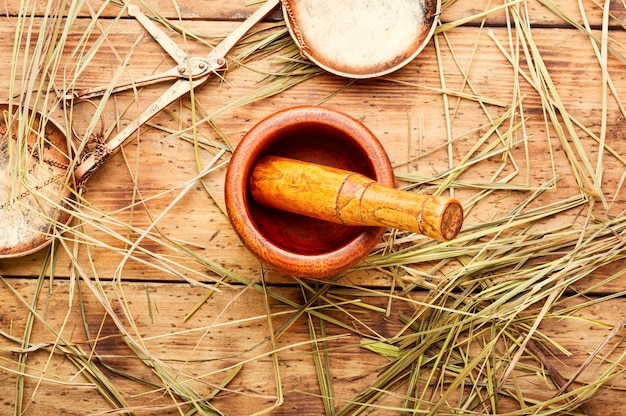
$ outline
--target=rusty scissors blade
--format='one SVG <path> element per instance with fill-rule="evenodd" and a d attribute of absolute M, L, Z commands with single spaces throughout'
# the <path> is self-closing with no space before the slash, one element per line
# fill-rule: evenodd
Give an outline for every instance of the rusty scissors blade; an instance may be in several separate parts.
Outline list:
<path fill-rule="evenodd" d="M 171 40 L 161 29 L 142 13 L 138 6 L 127 4 L 129 14 L 137 19 L 142 25 L 177 63 L 176 67 L 168 71 L 114 87 L 113 92 L 157 83 L 173 79 L 177 79 L 167 90 L 135 119 L 101 148 L 98 153 L 89 154 L 76 168 L 74 172 L 77 182 L 84 182 L 95 169 L 99 166 L 122 145 L 146 122 L 177 99 L 208 81 L 212 74 L 226 65 L 226 55 L 247 33 L 248 31 L 279 4 L 281 0 L 267 0 L 264 4 L 248 17 L 245 21 L 226 37 L 205 57 L 190 57 Z M 100 95 L 105 89 L 94 88 L 80 91 L 65 96 L 70 99 L 83 98 Z"/>

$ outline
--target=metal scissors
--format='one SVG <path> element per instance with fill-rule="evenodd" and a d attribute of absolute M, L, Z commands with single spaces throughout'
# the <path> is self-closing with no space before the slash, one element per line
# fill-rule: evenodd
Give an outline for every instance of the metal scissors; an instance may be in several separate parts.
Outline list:
<path fill-rule="evenodd" d="M 128 14 L 136 19 L 145 29 L 177 63 L 175 67 L 164 72 L 135 80 L 131 83 L 121 84 L 114 87 L 111 92 L 117 92 L 140 86 L 149 85 L 169 80 L 177 80 L 167 90 L 135 119 L 109 141 L 98 147 L 98 151 L 87 154 L 74 170 L 75 180 L 81 184 L 142 126 L 154 116 L 177 99 L 208 81 L 211 76 L 219 70 L 226 66 L 226 55 L 251 28 L 262 19 L 279 4 L 281 0 L 268 0 L 252 14 L 236 29 L 225 38 L 207 55 L 203 57 L 188 56 L 173 40 L 144 14 L 137 5 L 126 4 Z M 107 88 L 97 87 L 72 92 L 63 97 L 68 100 L 79 98 L 88 98 L 101 95 Z"/>

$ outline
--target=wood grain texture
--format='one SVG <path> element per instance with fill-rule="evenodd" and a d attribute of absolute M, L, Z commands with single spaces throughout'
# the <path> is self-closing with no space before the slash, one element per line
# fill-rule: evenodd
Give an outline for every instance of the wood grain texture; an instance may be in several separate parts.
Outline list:
<path fill-rule="evenodd" d="M 251 14 L 255 6 L 246 6 L 244 2 L 237 0 L 226 0 L 218 2 L 200 2 L 176 3 L 166 0 L 153 0 L 146 3 L 156 12 L 169 19 L 214 21 L 215 20 L 242 20 Z M 555 0 L 550 2 L 531 0 L 527 4 L 532 23 L 538 25 L 556 26 L 565 24 L 558 15 L 546 8 L 543 4 L 548 3 L 554 4 L 556 8 L 579 23 L 583 22 L 578 3 L 566 0 Z M 500 4 L 496 4 L 489 0 L 476 0 L 469 5 L 462 1 L 442 1 L 444 12 L 442 21 L 454 21 L 459 19 L 482 14 L 488 10 L 497 8 Z M 593 27 L 601 26 L 602 16 L 602 11 L 597 2 L 590 0 L 582 0 L 582 4 L 586 18 Z M 620 0 L 611 0 L 611 8 L 615 26 L 626 19 L 626 13 Z M 506 21 L 506 15 L 503 11 L 487 15 L 487 22 L 491 25 L 503 25 Z M 85 15 L 89 15 L 89 10 L 98 11 L 104 3 L 102 0 L 93 0 L 86 3 L 82 10 Z M 116 17 L 120 12 L 119 7 L 108 4 L 100 14 L 104 17 Z M 19 2 L 8 1 L 4 10 L 7 15 L 14 16 L 19 12 Z M 36 2 L 33 7 L 36 13 L 40 15 L 44 13 L 46 6 L 45 2 Z M 282 18 L 282 13 L 277 10 L 270 18 L 274 20 Z M 480 23 L 481 18 L 477 18 L 472 23 Z"/>
<path fill-rule="evenodd" d="M 125 282 L 120 289 L 111 283 L 104 283 L 105 293 L 119 312 L 126 301 L 147 350 L 169 366 L 171 373 L 190 380 L 198 391 L 208 395 L 224 377 L 230 367 L 243 363 L 243 369 L 227 390 L 221 393 L 213 403 L 221 410 L 233 415 L 245 415 L 271 407 L 277 399 L 275 384 L 279 377 L 284 387 L 284 404 L 270 413 L 275 415 L 323 414 L 311 348 L 307 317 L 303 316 L 277 339 L 278 357 L 281 364 L 279 375 L 273 369 L 268 338 L 270 332 L 262 295 L 250 288 L 227 288 L 213 295 L 192 318 L 183 322 L 183 318 L 206 293 L 206 289 L 186 287 L 181 284 Z M 96 366 L 109 375 L 118 385 L 129 406 L 153 406 L 148 410 L 137 414 L 178 414 L 167 397 L 146 383 L 160 384 L 150 366 L 132 357 L 132 351 L 86 285 L 80 284 L 80 291 L 67 281 L 59 280 L 46 285 L 47 296 L 36 307 L 48 327 L 36 322 L 28 359 L 31 378 L 27 379 L 25 396 L 29 405 L 27 415 L 41 415 L 51 411 L 71 415 L 83 415 L 105 410 L 108 405 L 80 371 L 61 354 L 51 354 L 49 344 L 75 345 L 91 356 Z M 555 342 L 567 348 L 567 353 L 554 349 L 542 350 L 554 369 L 567 381 L 610 330 L 603 323 L 616 324 L 626 311 L 622 300 L 616 299 L 585 308 L 567 319 L 542 323 L 541 331 Z M 335 398 L 339 406 L 372 383 L 388 360 L 361 347 L 358 336 L 344 329 L 329 327 L 327 345 L 335 388 Z M 24 330 L 26 308 L 4 284 L 0 287 L 3 309 L 0 330 L 17 335 Z M 621 411 L 623 380 L 617 379 L 612 384 L 616 390 L 602 390 L 586 404 L 593 414 L 619 415 Z M 0 411 L 10 415 L 13 406 L 15 368 L 3 358 Z M 355 329 L 391 336 L 403 326 L 399 320 L 372 315 L 365 328 L 355 321 Z M 555 394 L 558 388 L 538 374 L 534 377 L 524 376 L 521 381 L 526 386 L 535 386 L 534 399 L 545 400 Z M 607 354 L 607 363 L 587 368 L 574 385 L 591 380 L 610 365 L 610 358 L 620 356 L 619 345 L 613 342 L 601 350 Z M 298 311 L 271 300 L 272 325 L 276 329 Z M 10 279 L 19 296 L 29 301 L 37 282 L 30 279 Z M 306 302 L 297 289 L 285 287 L 272 290 L 298 304 Z M 1 337 L 2 354 L 21 351 L 19 346 Z M 385 299 L 365 298 L 366 303 L 384 307 Z M 84 383 L 81 388 L 67 389 L 62 383 Z M 359 299 L 359 293 L 343 294 L 344 298 Z M 502 411 L 513 410 L 515 403 L 503 405 Z M 425 293 L 415 293 L 415 300 L 425 300 Z M 68 311 L 71 325 L 62 325 Z M 345 313 L 359 313 L 356 307 L 347 309 Z M 265 353 L 267 358 L 247 360 Z M 84 315 L 80 312 L 79 301 L 84 303 Z M 558 307 L 572 307 L 574 301 Z M 385 405 L 397 405 L 392 398 Z M 400 302 L 397 307 L 408 307 Z"/>
<path fill-rule="evenodd" d="M 450 161 L 445 141 L 446 122 L 434 46 L 430 45 L 413 63 L 388 78 L 358 82 L 337 95 L 335 91 L 346 86 L 347 80 L 328 75 L 321 75 L 280 95 L 219 114 L 212 120 L 234 147 L 251 126 L 278 109 L 323 101 L 327 106 L 341 109 L 360 119 L 382 142 L 396 168 L 396 173 L 431 177 L 445 170 L 474 146 L 476 139 L 486 132 L 491 119 L 501 117 L 506 109 L 489 105 L 486 113 L 475 100 L 449 99 L 448 104 L 455 117 L 450 121 L 451 137 L 456 138 L 454 159 Z M 144 128 L 137 139 L 109 161 L 89 181 L 86 194 L 94 208 L 115 215 L 123 225 L 130 219 L 139 230 L 148 227 L 152 217 L 162 212 L 177 194 L 173 189 L 197 174 L 197 159 L 192 145 L 158 129 Z M 511 183 L 519 188 L 497 190 L 484 201 L 484 208 L 469 213 L 464 223 L 469 226 L 506 214 L 535 189 L 558 177 L 558 185 L 537 198 L 537 207 L 580 194 L 572 170 L 554 133 L 546 122 L 538 95 L 527 85 L 521 85 L 526 123 L 527 146 L 509 148 L 509 162 L 504 164 L 496 157 L 482 160 L 460 179 L 479 184 L 487 182 L 503 167 L 500 178 L 518 171 Z M 216 172 L 204 178 L 210 197 L 199 184 L 159 222 L 159 232 L 183 242 L 227 268 L 248 276 L 256 275 L 260 263 L 243 248 L 230 226 L 228 220 L 210 200 L 223 207 L 223 173 Z M 586 37 L 577 31 L 566 29 L 536 29 L 533 34 L 569 113 L 600 133 L 601 74 Z M 465 78 L 458 67 L 465 68 L 477 93 L 509 104 L 514 97 L 513 70 L 489 36 L 478 28 L 464 27 L 447 34 L 442 54 L 447 91 L 462 90 Z M 243 68 L 227 72 L 225 83 L 216 78 L 195 94 L 202 111 L 208 113 L 256 90 L 264 75 Z M 122 20 L 111 38 L 111 45 L 103 48 L 81 80 L 87 86 L 107 82 L 119 65 L 113 51 L 122 56 L 142 32 L 135 22 Z M 128 72 L 134 76 L 142 76 L 168 66 L 168 59 L 148 36 L 143 36 L 130 61 Z M 121 126 L 163 92 L 163 88 L 155 86 L 141 90 L 139 102 L 120 114 L 133 97 L 132 93 L 117 94 L 117 105 L 104 115 L 104 125 L 109 128 L 118 118 Z M 604 157 L 603 189 L 608 200 L 615 200 L 610 211 L 598 215 L 616 214 L 622 210 L 624 198 L 620 185 L 623 167 L 614 156 Z M 614 101 L 610 100 L 608 106 L 607 145 L 624 155 L 624 120 Z M 187 104 L 174 105 L 154 119 L 152 123 L 170 131 L 189 126 L 192 119 Z M 38 272 L 41 254 L 0 265 L 0 272 L 6 275 L 32 275 Z M 127 262 L 123 272 L 130 278 L 172 279 L 171 274 L 153 270 L 148 274 L 143 263 Z M 113 250 L 95 250 L 102 276 L 111 276 L 121 258 Z M 124 247 L 125 232 L 118 226 L 119 238 L 87 226 L 85 233 L 114 247 Z M 190 21 L 190 29 L 214 35 L 225 33 L 237 24 L 213 22 L 210 26 Z M 610 58 L 609 71 L 619 91 L 626 89 L 626 78 L 616 58 Z M 86 128 L 86 118 L 92 108 L 86 104 L 76 106 L 77 119 L 73 127 L 79 134 Z M 580 222 L 579 212 L 575 210 L 551 220 L 551 226 Z M 197 132 L 203 139 L 222 140 L 208 124 L 201 124 Z M 163 241 L 145 241 L 147 249 L 168 253 Z M 269 59 L 255 63 L 256 68 L 266 72 L 277 66 Z M 492 28 L 493 35 L 502 43 L 507 42 L 506 29 Z M 458 189 L 455 195 L 462 202 L 475 193 L 470 189 Z M 583 143 L 593 158 L 595 141 L 583 136 Z M 189 42 L 191 53 L 207 53 L 206 47 Z M 624 33 L 617 30 L 612 36 L 623 43 Z M 201 162 L 206 163 L 213 155 L 201 152 Z M 138 195 L 148 202 L 133 205 Z M 359 278 L 366 284 L 374 283 L 366 275 Z M 7 73 L 9 64 L 4 60 L 2 72 Z M 12 32 L 11 26 L 3 26 L 4 33 Z M 476 46 L 482 53 L 472 54 Z M 7 93 L 7 83 L 0 87 Z"/>
<path fill-rule="evenodd" d="M 271 408 L 277 400 L 276 380 L 284 386 L 284 403 L 270 414 L 323 414 L 306 315 L 301 317 L 276 340 L 280 373 L 275 373 L 263 296 L 250 287 L 228 282 L 187 321 L 184 317 L 208 292 L 196 282 L 211 282 L 223 278 L 213 265 L 181 254 L 184 249 L 254 282 L 263 277 L 274 291 L 300 306 L 306 302 L 292 278 L 266 270 L 241 244 L 223 211 L 223 170 L 211 173 L 198 182 L 172 207 L 168 206 L 213 156 L 173 132 L 189 128 L 195 122 L 188 97 L 170 106 L 89 180 L 86 195 L 89 204 L 75 221 L 74 233 L 66 233 L 68 245 L 72 238 L 102 241 L 109 248 L 80 245 L 77 255 L 88 276 L 100 279 L 116 312 L 130 312 L 149 350 L 207 395 L 227 376 L 228 368 L 244 362 L 240 375 L 213 402 L 218 408 L 236 416 Z M 500 184 L 465 217 L 466 229 L 506 215 L 540 187 L 558 178 L 529 208 L 539 208 L 580 194 L 571 165 L 551 123 L 547 122 L 541 98 L 528 82 L 515 85 L 515 70 L 496 44 L 511 52 L 506 13 L 490 14 L 483 28 L 478 21 L 440 33 L 412 63 L 387 77 L 356 82 L 323 73 L 276 96 L 223 111 L 197 126 L 197 138 L 234 146 L 253 125 L 274 112 L 295 105 L 322 103 L 353 115 L 374 132 L 386 148 L 402 187 L 424 178 L 420 190 L 433 192 L 441 181 L 431 179 L 454 166 L 521 96 L 518 119 L 525 118 L 525 129 L 511 132 L 512 139 L 524 144 L 479 160 L 460 177 L 454 195 L 462 202 L 470 200 L 481 186 L 515 174 L 507 186 Z M 116 380 L 129 406 L 155 406 L 144 414 L 179 414 L 168 398 L 145 382 L 160 383 L 149 366 L 133 357 L 131 349 L 92 292 L 71 275 L 69 258 L 60 250 L 52 280 L 49 272 L 35 308 L 42 318 L 35 324 L 29 353 L 25 393 L 28 415 L 97 413 L 110 407 L 93 385 L 62 353 L 52 353 L 51 344 L 81 348 L 87 355 L 99 357 L 95 365 Z M 591 130 L 576 129 L 594 170 L 598 146 L 592 135 L 599 135 L 602 121 L 602 73 L 589 38 L 536 1 L 528 1 L 533 38 L 569 115 Z M 600 268 L 576 283 L 572 290 L 593 289 L 590 305 L 567 319 L 546 319 L 539 329 L 569 352 L 551 349 L 543 352 L 562 379 L 569 380 L 625 314 L 626 260 L 622 259 Z M 122 18 L 83 74 L 77 88 L 106 84 L 131 52 L 125 80 L 169 69 L 174 63 L 134 20 Z M 374 382 L 387 360 L 360 347 L 359 338 L 342 328 L 329 325 L 329 349 L 338 406 Z M 39 287 L 38 277 L 46 256 L 44 252 L 0 262 L 0 329 L 6 334 L 22 337 L 28 306 Z M 180 2 L 176 11 L 171 1 L 155 0 L 148 4 L 211 42 L 229 32 L 252 11 L 239 0 Z M 279 69 L 276 53 L 244 67 L 234 66 L 195 92 L 197 114 L 203 117 L 260 88 L 266 73 Z M 602 189 L 610 207 L 594 206 L 596 219 L 623 215 L 626 205 L 623 157 L 626 153 L 626 120 L 612 95 L 607 102 L 607 144 L 614 152 L 604 154 Z M 115 95 L 103 117 L 104 126 L 121 128 L 165 90 L 165 85 Z M 11 414 L 15 397 L 16 357 L 21 347 L 3 335 L 0 340 L 0 414 Z M 602 390 L 586 404 L 591 414 L 619 414 L 624 406 L 624 379 L 614 379 L 613 390 Z M 377 269 L 352 271 L 340 281 L 386 290 L 401 284 Z M 564 227 L 581 228 L 586 213 L 577 207 L 533 225 L 538 232 Z M 620 0 L 611 0 L 611 44 L 624 55 L 626 12 Z M 456 1 L 441 14 L 444 23 L 483 12 L 491 1 Z M 617 337 L 602 351 L 607 361 L 584 371 L 578 381 L 592 381 L 620 355 L 622 338 Z M 617 56 L 609 55 L 607 69 L 623 102 L 626 98 L 626 70 Z M 0 21 L 0 39 L 13 40 L 19 2 L 10 0 Z M 369 328 L 389 337 L 403 325 L 396 319 L 365 313 Z M 538 374 L 522 382 L 536 387 L 536 400 L 549 398 L 559 389 Z M 85 103 L 76 105 L 74 127 L 78 135 L 85 130 L 94 108 Z M 594 1 L 584 0 L 585 12 L 598 39 L 603 13 Z M 211 48 L 170 31 L 170 35 L 192 55 L 205 55 Z M 162 214 L 160 221 L 130 259 L 123 259 L 126 249 Z M 296 312 L 275 302 L 271 321 L 275 330 Z M 561 0 L 553 2 L 581 23 L 577 2 Z M 75 46 L 90 20 L 78 19 L 68 41 Z M 391 245 L 392 235 L 385 236 L 380 249 L 401 250 L 420 239 Z M 119 9 L 107 5 L 101 24 L 109 25 Z M 0 75 L 0 97 L 9 95 L 9 78 Z M 424 261 L 409 266 L 418 272 L 430 269 L 436 262 Z M 0 42 L 0 54 L 11 57 L 11 41 Z M 10 62 L 0 59 L 0 74 L 10 73 Z M 69 72 L 76 67 L 76 58 L 67 54 Z M 169 263 L 158 262 L 149 253 L 160 253 Z M 46 2 L 36 2 L 35 8 L 42 14 Z M 412 296 L 424 300 L 426 291 L 416 291 Z M 380 299 L 369 299 L 375 306 L 387 307 Z M 598 288 L 594 285 L 614 275 L 614 279 Z M 523 59 L 520 70 L 529 72 L 529 63 Z M 510 129 L 508 122 L 497 131 L 502 135 Z M 78 286 L 86 308 L 80 311 Z M 455 138 L 450 153 L 445 137 Z M 482 148 L 500 140 L 493 135 Z M 65 387 L 69 383 L 82 383 L 79 389 Z M 516 403 L 507 403 L 502 409 L 513 409 Z M 267 20 L 281 19 L 278 11 Z"/>
<path fill-rule="evenodd" d="M 389 227 L 422 234 L 441 241 L 448 241 L 455 238 L 462 225 L 462 207 L 457 199 L 419 194 L 399 190 L 378 184 L 373 180 L 357 173 L 301 161 L 273 156 L 268 156 L 257 161 L 250 178 L 250 191 L 254 199 L 263 205 L 340 224 L 355 226 L 363 226 Z"/>

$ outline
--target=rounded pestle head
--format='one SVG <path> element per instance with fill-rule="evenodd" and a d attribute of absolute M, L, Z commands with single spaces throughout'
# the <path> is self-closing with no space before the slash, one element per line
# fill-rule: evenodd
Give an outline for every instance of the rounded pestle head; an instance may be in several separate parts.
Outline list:
<path fill-rule="evenodd" d="M 447 203 L 443 210 L 440 231 L 441 236 L 444 241 L 448 241 L 456 238 L 462 227 L 464 216 L 462 206 L 459 201 L 454 200 Z"/>
<path fill-rule="evenodd" d="M 453 239 L 458 235 L 463 223 L 463 209 L 461 204 L 457 199 L 432 196 L 425 200 L 420 211 L 419 225 L 421 234 L 439 241 L 448 241 Z"/>

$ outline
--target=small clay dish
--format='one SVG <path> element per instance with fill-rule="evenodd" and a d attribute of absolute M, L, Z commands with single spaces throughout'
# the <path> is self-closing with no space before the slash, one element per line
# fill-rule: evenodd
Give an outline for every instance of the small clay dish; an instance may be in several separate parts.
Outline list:
<path fill-rule="evenodd" d="M 414 59 L 427 45 L 435 30 L 441 8 L 441 0 L 283 0 L 282 5 L 286 24 L 292 37 L 304 56 L 326 70 L 337 75 L 353 78 L 367 78 L 385 75 L 402 67 Z"/>
<path fill-rule="evenodd" d="M 0 111 L 3 115 L 0 119 L 0 259 L 19 257 L 30 254 L 50 244 L 55 231 L 54 227 L 62 228 L 71 221 L 71 202 L 76 196 L 66 181 L 71 178 L 68 171 L 73 156 L 71 147 L 63 127 L 51 118 L 31 108 L 26 109 L 14 104 L 3 102 L 0 106 Z M 29 127 L 21 130 L 20 123 Z"/>
<path fill-rule="evenodd" d="M 385 231 L 385 227 L 348 226 L 324 221 L 260 205 L 252 198 L 249 188 L 249 179 L 256 161 L 265 156 L 274 155 L 338 168 L 360 173 L 390 187 L 394 187 L 394 175 L 389 159 L 382 145 L 371 131 L 359 121 L 344 113 L 319 107 L 306 106 L 287 109 L 276 113 L 266 118 L 253 127 L 244 137 L 234 152 L 227 171 L 225 186 L 225 198 L 227 211 L 233 227 L 247 248 L 264 263 L 270 267 L 291 275 L 310 278 L 320 278 L 332 276 L 353 266 L 365 258 L 379 241 Z"/>

